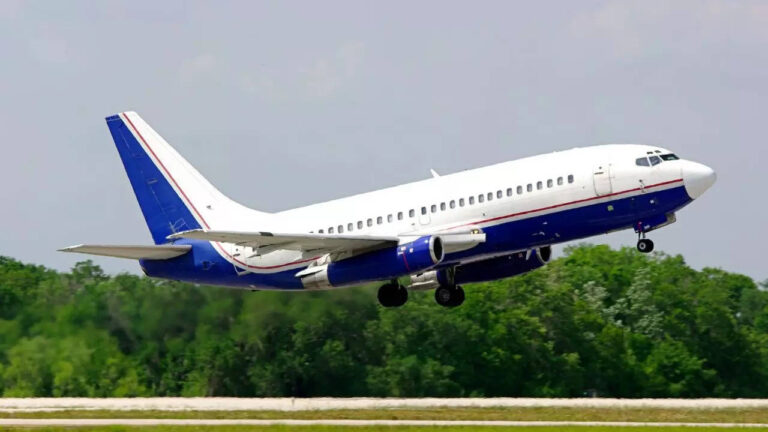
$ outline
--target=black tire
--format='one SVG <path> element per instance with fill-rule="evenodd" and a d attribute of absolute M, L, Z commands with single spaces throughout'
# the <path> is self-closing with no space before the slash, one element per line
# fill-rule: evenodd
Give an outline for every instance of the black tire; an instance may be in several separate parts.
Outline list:
<path fill-rule="evenodd" d="M 378 291 L 377 296 L 379 302 L 381 306 L 386 307 L 391 307 L 393 304 L 393 300 L 392 289 L 391 284 L 388 283 L 381 286 Z"/>
<path fill-rule="evenodd" d="M 640 239 L 637 244 L 637 250 L 642 253 L 649 253 L 653 251 L 654 247 L 654 243 L 649 239 Z"/>
<path fill-rule="evenodd" d="M 380 305 L 384 307 L 398 307 L 404 305 L 408 299 L 408 292 L 404 287 L 398 284 L 388 283 L 380 287 L 377 295 Z"/>
<path fill-rule="evenodd" d="M 457 285 L 455 289 L 455 295 L 451 305 L 453 307 L 457 307 L 464 303 L 465 297 L 465 293 L 462 287 Z"/>
<path fill-rule="evenodd" d="M 459 286 L 440 286 L 435 291 L 435 300 L 440 306 L 452 308 L 459 306 L 464 302 L 465 296 L 464 290 Z"/>
<path fill-rule="evenodd" d="M 435 301 L 440 305 L 444 307 L 452 307 L 452 301 L 455 296 L 453 287 L 447 286 L 439 286 L 435 291 Z"/>

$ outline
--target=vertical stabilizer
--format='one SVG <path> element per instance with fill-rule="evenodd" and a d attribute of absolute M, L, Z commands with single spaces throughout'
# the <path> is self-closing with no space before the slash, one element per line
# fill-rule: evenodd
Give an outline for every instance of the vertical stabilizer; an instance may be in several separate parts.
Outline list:
<path fill-rule="evenodd" d="M 257 223 L 268 215 L 246 208 L 223 195 L 178 153 L 135 112 L 126 112 L 105 118 L 155 244 L 168 243 L 167 236 L 175 233 L 192 229 L 217 229 L 238 227 L 246 220 Z"/>

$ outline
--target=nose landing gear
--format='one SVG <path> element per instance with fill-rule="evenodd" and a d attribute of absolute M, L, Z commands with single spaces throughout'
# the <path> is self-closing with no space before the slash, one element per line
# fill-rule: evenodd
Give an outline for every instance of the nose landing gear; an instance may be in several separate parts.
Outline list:
<path fill-rule="evenodd" d="M 638 235 L 637 250 L 642 253 L 648 253 L 652 252 L 654 248 L 654 244 L 651 240 L 646 238 L 646 232 L 648 227 L 644 225 L 642 221 L 638 221 L 635 227 L 635 230 Z"/>
<path fill-rule="evenodd" d="M 637 245 L 637 250 L 643 253 L 648 253 L 652 252 L 654 248 L 654 244 L 652 240 L 648 239 L 639 239 Z"/>
<path fill-rule="evenodd" d="M 652 240 L 645 238 L 645 234 L 646 233 L 642 232 L 638 234 L 637 250 L 642 253 L 651 253 L 654 249 L 654 244 Z"/>

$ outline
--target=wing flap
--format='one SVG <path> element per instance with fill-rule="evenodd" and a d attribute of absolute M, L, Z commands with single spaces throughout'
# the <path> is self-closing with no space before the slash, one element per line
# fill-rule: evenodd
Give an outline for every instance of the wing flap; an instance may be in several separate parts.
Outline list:
<path fill-rule="evenodd" d="M 191 249 L 191 245 L 153 245 L 149 246 L 131 245 L 77 245 L 58 250 L 64 252 L 70 252 L 113 257 L 131 259 L 155 259 L 159 260 L 175 258 L 186 253 Z"/>
<path fill-rule="evenodd" d="M 247 246 L 255 248 L 296 250 L 303 251 L 348 251 L 398 245 L 399 237 L 371 236 L 329 235 L 317 234 L 287 234 L 267 232 L 247 232 L 204 230 L 191 230 L 170 235 L 167 239 L 188 238 L 209 241 L 232 243 L 243 246 Z"/>

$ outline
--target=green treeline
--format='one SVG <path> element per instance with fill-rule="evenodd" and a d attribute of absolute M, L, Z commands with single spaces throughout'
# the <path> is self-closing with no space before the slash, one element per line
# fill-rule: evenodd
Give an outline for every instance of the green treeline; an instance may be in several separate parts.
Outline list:
<path fill-rule="evenodd" d="M 768 293 L 747 277 L 715 269 L 693 270 L 679 257 L 642 255 L 631 249 L 613 250 L 604 246 L 580 246 L 540 270 L 516 278 L 465 287 L 468 300 L 458 309 L 445 309 L 435 304 L 432 292 L 413 292 L 404 308 L 386 310 L 377 305 L 374 286 L 326 292 L 247 292 L 156 280 L 130 275 L 108 276 L 90 262 L 79 263 L 70 273 L 62 273 L 0 257 L 0 392 L 4 396 L 175 396 L 579 396 L 588 392 L 617 397 L 768 397 Z"/>

